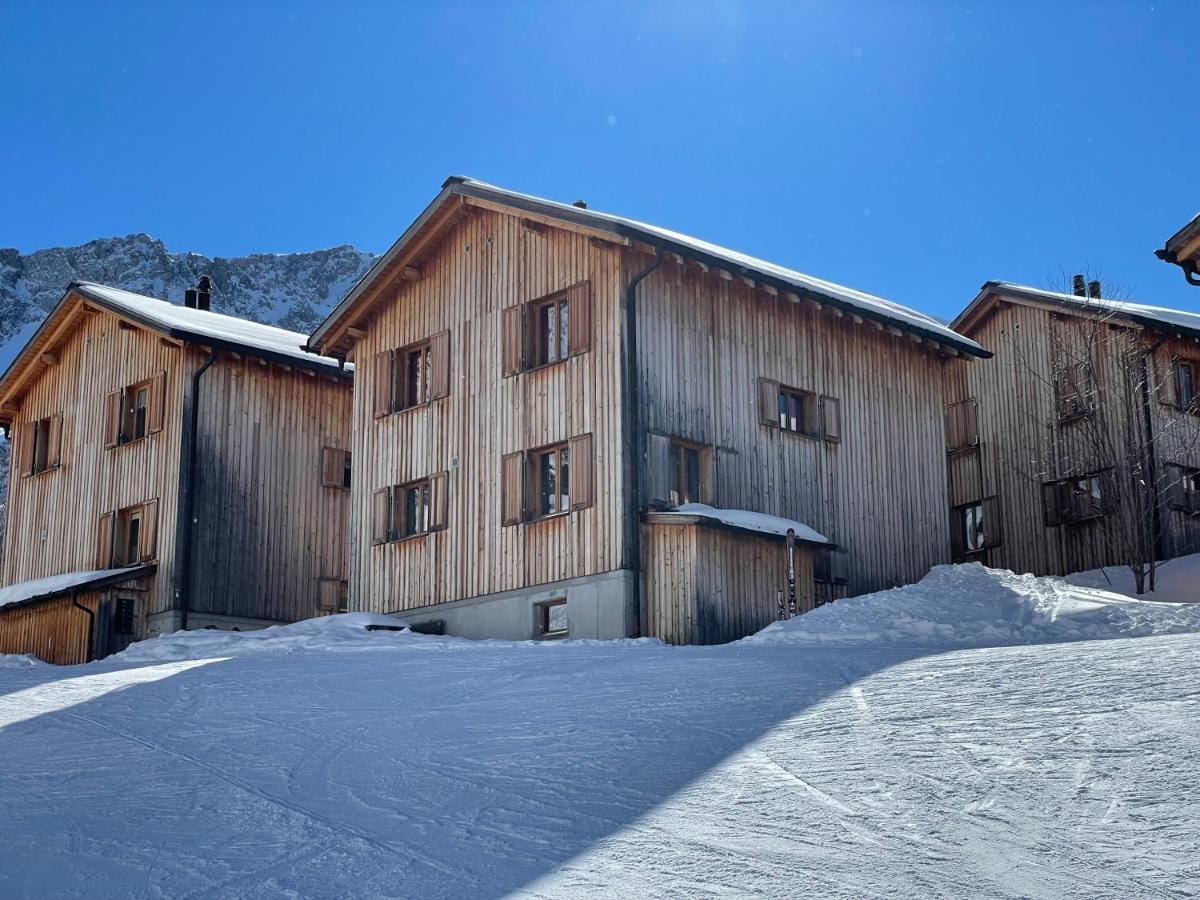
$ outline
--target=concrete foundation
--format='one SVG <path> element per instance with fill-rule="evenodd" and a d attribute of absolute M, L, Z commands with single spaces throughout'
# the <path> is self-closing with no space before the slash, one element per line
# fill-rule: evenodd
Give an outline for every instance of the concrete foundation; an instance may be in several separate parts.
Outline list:
<path fill-rule="evenodd" d="M 439 620 L 444 623 L 445 633 L 475 639 L 529 640 L 539 638 L 537 604 L 565 598 L 567 602 L 568 637 L 572 639 L 617 639 L 632 636 L 635 623 L 633 573 L 627 570 L 617 571 L 392 613 L 412 624 Z"/>
<path fill-rule="evenodd" d="M 199 630 L 210 628 L 221 630 L 256 630 L 274 625 L 285 624 L 279 621 L 190 612 L 188 618 L 188 630 Z M 181 613 L 177 611 L 168 611 L 147 617 L 146 638 L 150 638 L 179 631 L 181 626 Z"/>

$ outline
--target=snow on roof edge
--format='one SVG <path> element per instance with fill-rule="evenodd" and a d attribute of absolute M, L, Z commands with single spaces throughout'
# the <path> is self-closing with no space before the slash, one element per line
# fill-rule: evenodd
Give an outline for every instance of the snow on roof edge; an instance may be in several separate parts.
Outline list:
<path fill-rule="evenodd" d="M 699 518 L 741 530 L 781 537 L 785 537 L 789 529 L 794 530 L 797 539 L 802 542 L 834 546 L 826 537 L 807 525 L 798 521 L 774 515 L 746 510 L 716 508 L 702 503 L 688 503 L 679 506 L 672 510 L 654 512 L 656 519 L 677 519 Z"/>
<path fill-rule="evenodd" d="M 1008 292 L 1030 295 L 1081 308 L 1103 309 L 1117 315 L 1154 321 L 1200 334 L 1200 313 L 1165 307 L 1153 306 L 1136 302 L 1106 298 L 1090 298 L 999 280 L 985 282 L 980 297 L 990 292 Z M 958 322 L 962 314 L 954 320 Z"/>
<path fill-rule="evenodd" d="M 88 570 L 65 573 L 15 583 L 0 588 L 0 608 L 17 605 L 42 599 L 49 599 L 98 582 L 116 583 L 136 577 L 143 572 L 147 574 L 155 569 L 155 565 L 141 565 L 117 569 Z"/>

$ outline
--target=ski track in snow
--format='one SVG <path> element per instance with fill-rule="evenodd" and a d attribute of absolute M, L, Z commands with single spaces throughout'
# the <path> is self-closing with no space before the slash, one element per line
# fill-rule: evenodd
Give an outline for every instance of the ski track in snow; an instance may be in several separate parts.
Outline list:
<path fill-rule="evenodd" d="M 475 645 L 465 652 L 442 652 L 436 641 L 409 637 L 343 653 L 312 650 L 137 667 L 117 660 L 85 667 L 24 666 L 0 669 L 0 897 L 500 897 L 795 897 L 1189 897 L 1200 884 L 1200 635 L 1173 636 L 940 652 L 918 647 L 826 647 L 736 644 L 723 647 Z"/>

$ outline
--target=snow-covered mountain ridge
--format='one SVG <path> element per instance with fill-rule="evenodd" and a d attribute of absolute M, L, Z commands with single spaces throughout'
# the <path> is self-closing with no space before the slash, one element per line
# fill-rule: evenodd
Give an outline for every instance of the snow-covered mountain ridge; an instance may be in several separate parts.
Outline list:
<path fill-rule="evenodd" d="M 256 254 L 238 257 L 209 257 L 193 252 L 172 253 L 163 242 L 143 233 L 125 237 L 101 238 L 79 246 L 40 250 L 24 255 L 13 249 L 0 249 L 0 372 L 7 368 L 21 346 L 74 279 L 93 281 L 181 303 L 184 290 L 194 286 L 202 273 L 213 277 L 213 310 L 302 332 L 310 332 L 374 261 L 374 255 L 345 245 L 323 250 L 284 254 Z"/>

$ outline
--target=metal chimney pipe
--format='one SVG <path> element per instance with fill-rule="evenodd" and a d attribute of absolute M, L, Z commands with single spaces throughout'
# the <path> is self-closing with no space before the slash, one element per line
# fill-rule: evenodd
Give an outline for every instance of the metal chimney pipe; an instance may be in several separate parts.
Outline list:
<path fill-rule="evenodd" d="M 198 303 L 197 290 L 193 288 L 189 288 L 185 290 L 184 303 L 185 307 L 195 309 Z"/>
<path fill-rule="evenodd" d="M 209 276 L 205 275 L 200 277 L 197 288 L 197 308 L 206 311 L 210 311 L 211 301 L 211 280 Z"/>

